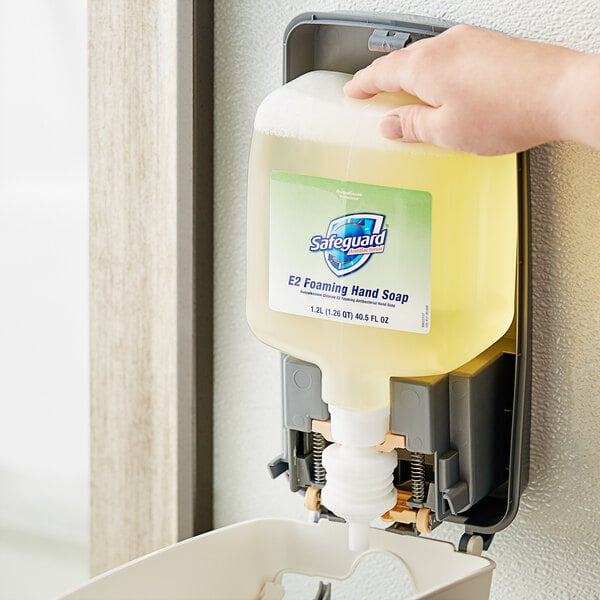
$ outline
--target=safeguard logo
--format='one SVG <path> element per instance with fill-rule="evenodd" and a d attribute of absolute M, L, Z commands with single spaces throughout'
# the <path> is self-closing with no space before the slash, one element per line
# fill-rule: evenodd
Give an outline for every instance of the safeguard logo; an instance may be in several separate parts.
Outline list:
<path fill-rule="evenodd" d="M 331 221 L 325 236 L 316 235 L 311 238 L 309 248 L 310 252 L 323 252 L 325 262 L 332 273 L 338 277 L 342 277 L 357 271 L 367 264 L 372 255 L 384 252 L 387 234 L 387 229 L 383 229 L 385 215 L 366 213 L 357 213 L 341 216 Z"/>

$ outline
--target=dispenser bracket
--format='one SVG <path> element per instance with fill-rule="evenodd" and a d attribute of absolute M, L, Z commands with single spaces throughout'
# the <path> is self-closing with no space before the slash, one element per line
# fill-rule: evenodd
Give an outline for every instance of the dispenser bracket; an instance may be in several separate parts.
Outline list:
<path fill-rule="evenodd" d="M 397 32 L 386 30 L 374 30 L 368 41 L 368 47 L 369 51 L 388 53 L 394 50 L 403 49 L 411 41 L 411 34 L 404 32 Z"/>

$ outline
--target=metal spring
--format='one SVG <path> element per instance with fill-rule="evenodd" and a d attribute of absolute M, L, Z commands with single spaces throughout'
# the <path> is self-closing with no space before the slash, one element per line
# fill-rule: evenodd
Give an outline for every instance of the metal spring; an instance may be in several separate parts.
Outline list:
<path fill-rule="evenodd" d="M 411 455 L 411 469 L 412 491 L 412 501 L 416 503 L 423 503 L 425 500 L 425 455 L 422 453 L 413 452 Z"/>
<path fill-rule="evenodd" d="M 322 463 L 322 454 L 327 444 L 325 439 L 322 434 L 314 432 L 312 436 L 313 472 L 313 483 L 317 486 L 323 486 L 326 481 L 326 472 Z"/>

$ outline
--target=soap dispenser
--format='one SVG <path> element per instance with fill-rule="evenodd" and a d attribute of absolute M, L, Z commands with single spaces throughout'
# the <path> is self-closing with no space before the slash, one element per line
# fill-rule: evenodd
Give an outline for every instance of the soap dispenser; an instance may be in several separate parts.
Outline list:
<path fill-rule="evenodd" d="M 288 28 L 285 41 L 286 84 L 265 98 L 256 115 L 249 167 L 247 317 L 255 336 L 284 353 L 284 411 L 287 447 L 271 468 L 274 475 L 289 471 L 291 487 L 317 499 L 310 507 L 315 514 L 341 518 L 349 524 L 350 549 L 366 550 L 370 521 L 403 514 L 396 526 L 412 526 L 418 534 L 429 532 L 447 518 L 456 518 L 506 482 L 505 457 L 512 433 L 503 429 L 501 437 L 490 429 L 513 412 L 513 393 L 500 400 L 499 391 L 515 380 L 516 346 L 526 344 L 526 332 L 519 326 L 526 314 L 523 297 L 527 275 L 517 269 L 518 233 L 523 226 L 523 155 L 484 157 L 435 147 L 383 139 L 377 124 L 389 109 L 417 100 L 403 93 L 381 94 L 366 101 L 345 98 L 342 85 L 380 53 L 441 32 L 443 24 L 385 19 L 379 25 L 358 15 L 310 13 L 297 18 Z M 486 388 L 461 401 L 453 380 L 482 360 Z M 294 402 L 303 386 L 298 380 L 308 382 L 316 412 L 303 411 L 306 400 Z M 486 411 L 480 428 L 472 432 L 455 418 L 469 420 L 474 410 Z M 304 481 L 297 482 L 298 456 L 307 460 Z M 457 431 L 463 428 L 468 436 L 462 454 Z M 525 405 L 526 388 L 520 387 L 515 401 Z"/>

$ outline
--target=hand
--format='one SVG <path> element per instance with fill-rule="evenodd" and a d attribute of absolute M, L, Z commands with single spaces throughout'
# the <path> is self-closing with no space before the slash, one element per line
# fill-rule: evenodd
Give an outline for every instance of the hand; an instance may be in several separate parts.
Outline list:
<path fill-rule="evenodd" d="M 383 136 L 409 142 L 428 142 L 440 146 L 485 155 L 500 154 L 523 150 L 542 143 L 558 139 L 579 139 L 585 137 L 586 123 L 573 123 L 565 104 L 575 99 L 577 82 L 590 68 L 590 56 L 594 57 L 594 79 L 598 81 L 598 57 L 577 52 L 561 47 L 527 41 L 471 26 L 458 25 L 435 37 L 418 41 L 403 49 L 377 59 L 368 67 L 358 72 L 345 86 L 345 93 L 351 97 L 365 99 L 383 91 L 393 92 L 402 90 L 422 100 L 425 104 L 411 104 L 390 111 L 380 124 Z M 597 103 L 594 118 L 600 135 L 600 107 Z M 600 136 L 580 140 L 596 145 L 600 144 Z M 568 129 L 584 129 L 579 134 Z"/>

